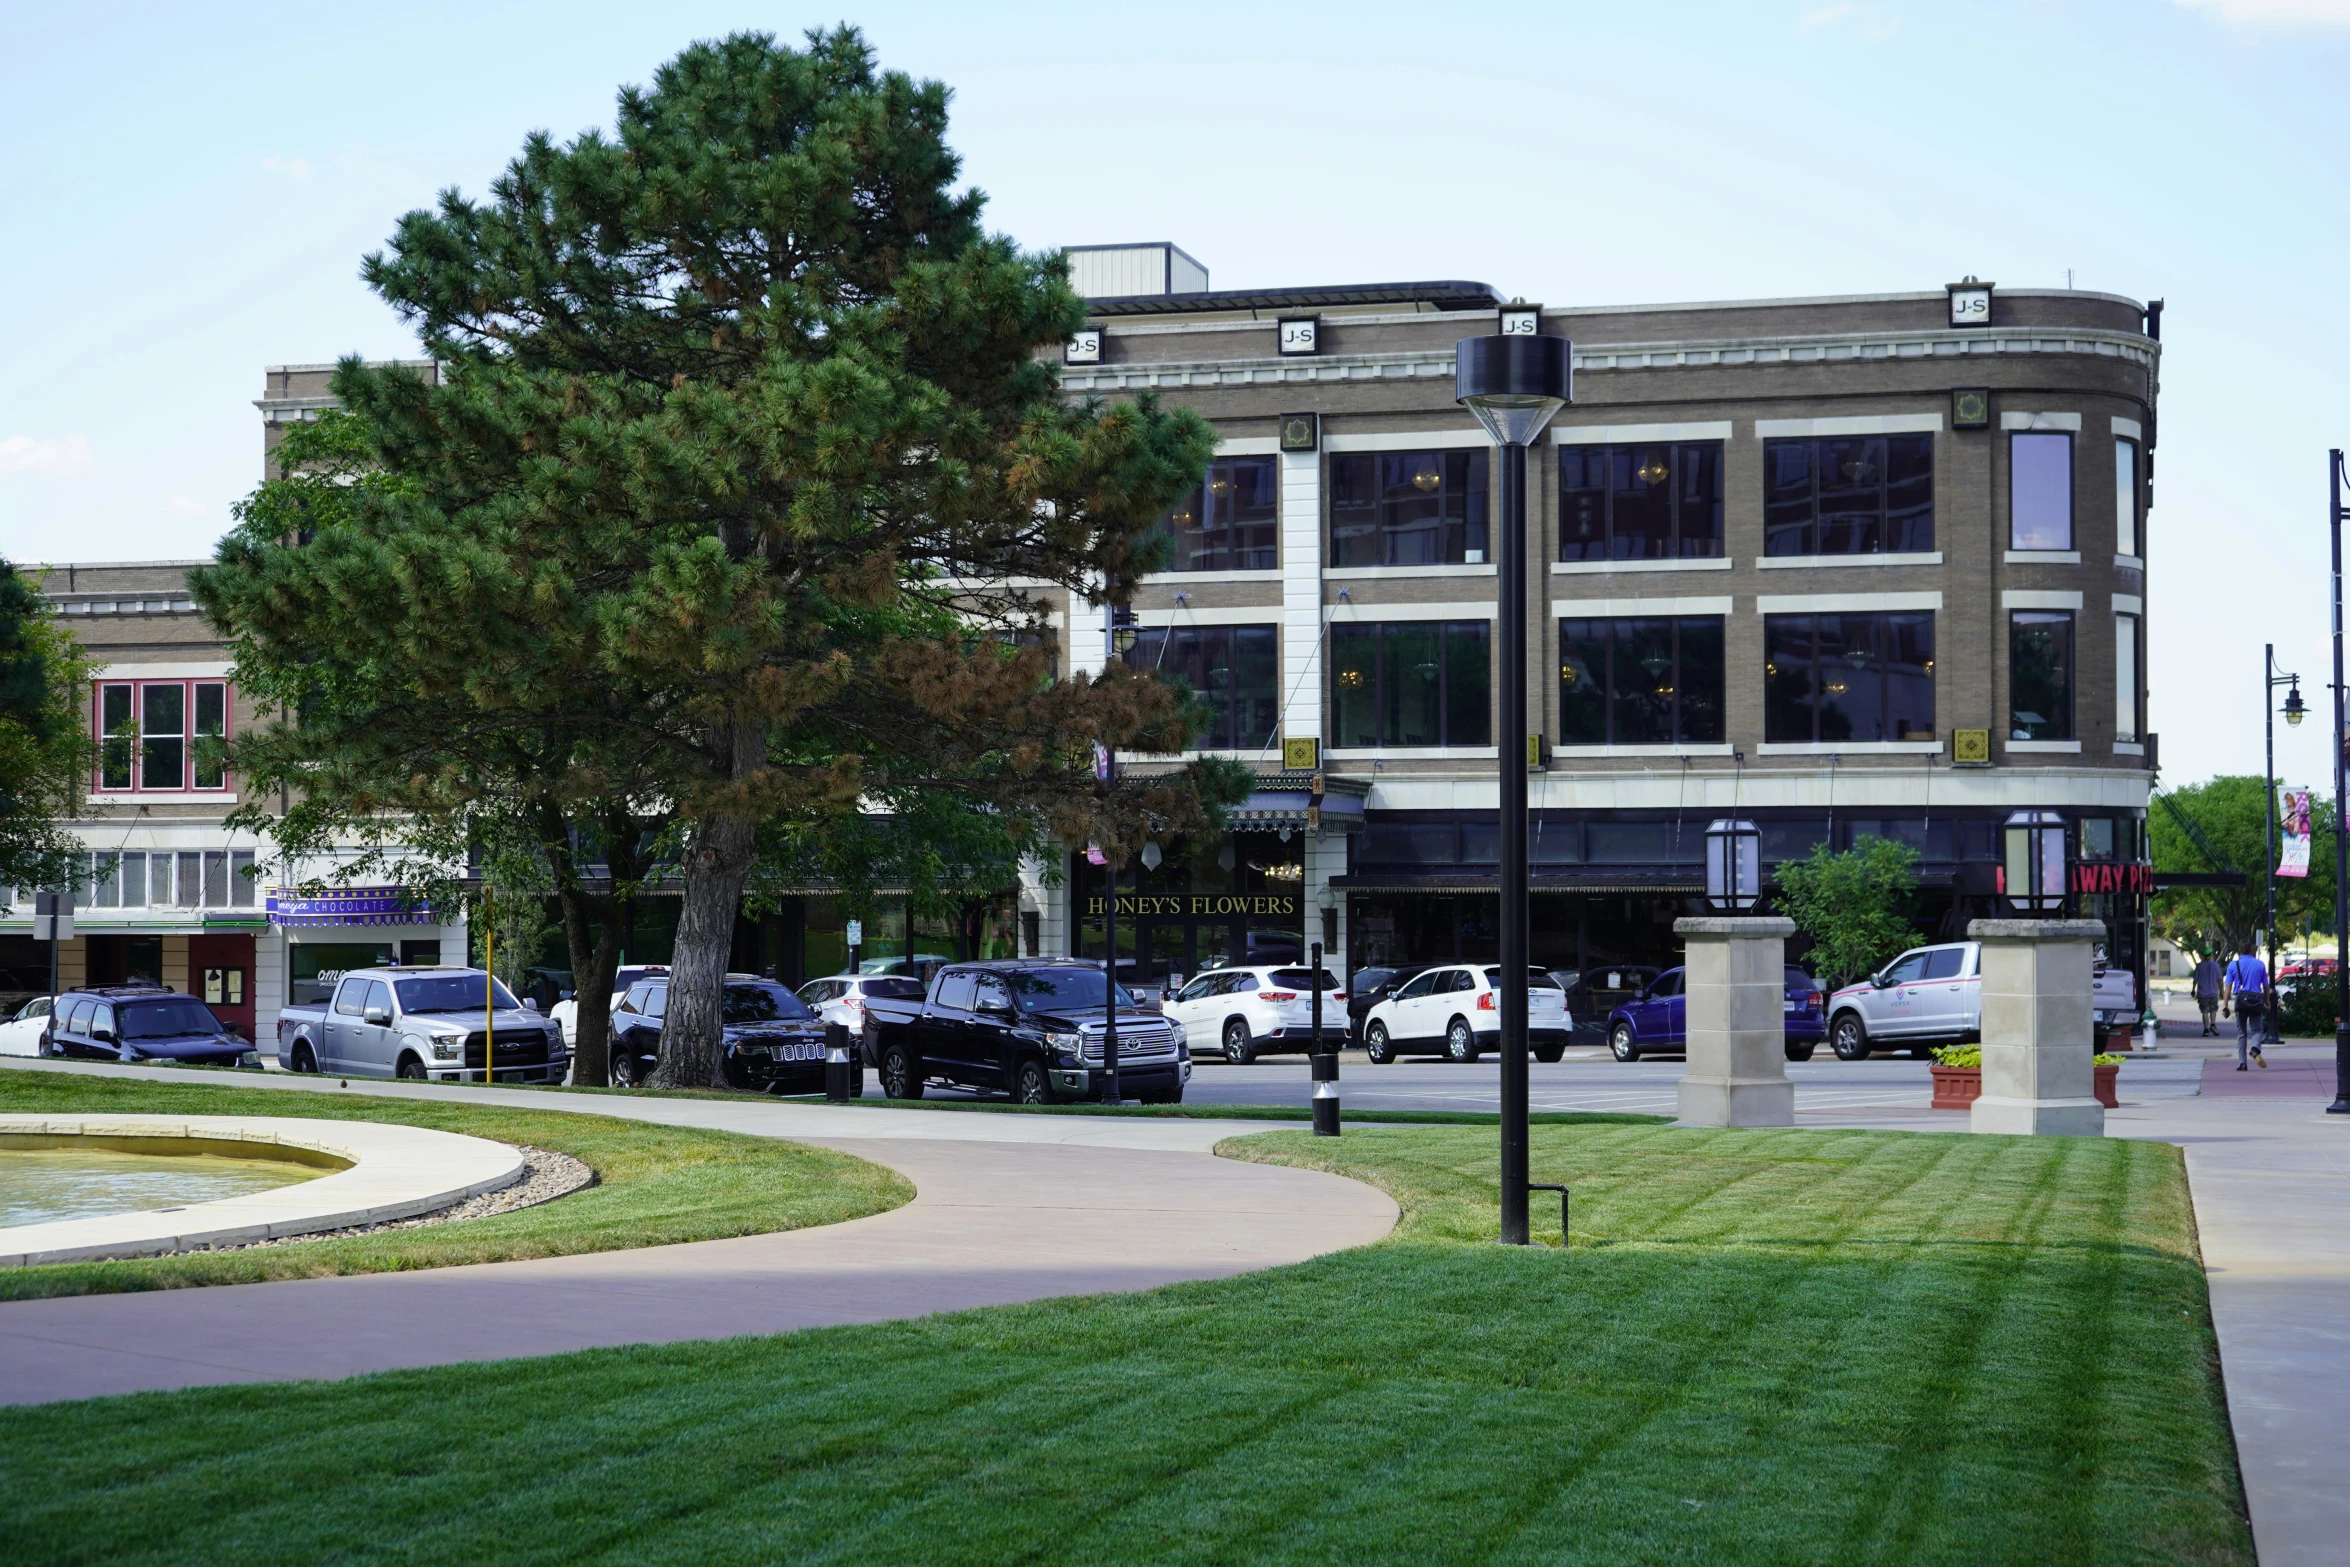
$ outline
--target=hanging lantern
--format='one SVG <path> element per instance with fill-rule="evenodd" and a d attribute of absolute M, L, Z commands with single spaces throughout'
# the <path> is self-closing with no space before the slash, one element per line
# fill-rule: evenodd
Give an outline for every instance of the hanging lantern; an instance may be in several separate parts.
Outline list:
<path fill-rule="evenodd" d="M 2066 847 L 2064 819 L 2052 810 L 2020 810 L 2010 814 L 2005 824 L 2005 850 L 2002 869 L 2005 895 L 2019 912 L 2044 915 L 2059 911 L 2065 896 Z"/>
<path fill-rule="evenodd" d="M 1706 895 L 1716 910 L 1739 912 L 1751 910 L 1759 899 L 1761 887 L 1758 829 L 1752 821 L 1741 819 L 1717 819 L 1708 824 L 1705 834 Z"/>

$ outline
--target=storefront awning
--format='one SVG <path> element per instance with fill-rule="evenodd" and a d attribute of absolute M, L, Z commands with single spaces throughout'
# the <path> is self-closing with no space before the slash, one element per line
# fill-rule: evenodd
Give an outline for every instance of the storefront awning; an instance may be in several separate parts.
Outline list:
<path fill-rule="evenodd" d="M 408 889 L 394 886 L 324 888 L 313 894 L 302 894 L 292 889 L 277 887 L 266 889 L 266 922 L 278 927 L 380 927 L 438 923 L 434 910 Z"/>
<path fill-rule="evenodd" d="M 1248 799 L 1227 812 L 1228 827 L 1234 831 L 1301 830 L 1316 826 L 1325 833 L 1357 833 L 1363 829 L 1365 805 L 1370 787 L 1368 781 L 1323 776 L 1320 793 L 1316 794 L 1314 773 L 1259 772 Z M 1318 820 L 1313 812 L 1319 806 Z"/>

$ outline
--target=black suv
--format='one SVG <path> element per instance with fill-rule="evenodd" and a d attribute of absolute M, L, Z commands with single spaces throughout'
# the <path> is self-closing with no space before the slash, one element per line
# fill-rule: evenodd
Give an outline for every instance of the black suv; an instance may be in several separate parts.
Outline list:
<path fill-rule="evenodd" d="M 41 1045 L 42 1054 L 134 1063 L 144 1061 L 260 1069 L 259 1057 L 249 1043 L 226 1028 L 205 1004 L 193 997 L 150 985 L 81 988 L 59 995 Z"/>
<path fill-rule="evenodd" d="M 823 1024 L 793 992 L 781 984 L 756 975 L 728 975 L 722 991 L 722 1059 L 727 1080 L 734 1088 L 763 1090 L 780 1094 L 808 1094 L 824 1092 L 825 1040 Z M 630 985 L 613 1014 L 610 1081 L 614 1087 L 633 1087 L 649 1079 L 657 1064 L 671 981 L 666 973 Z"/>

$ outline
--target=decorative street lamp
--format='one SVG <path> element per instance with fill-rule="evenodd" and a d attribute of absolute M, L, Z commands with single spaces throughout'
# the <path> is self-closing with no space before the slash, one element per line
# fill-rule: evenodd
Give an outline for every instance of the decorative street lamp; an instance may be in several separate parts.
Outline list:
<path fill-rule="evenodd" d="M 1114 1105 L 1121 1102 L 1117 967 L 1118 957 L 1116 900 L 1118 888 L 1118 864 L 1105 852 L 1105 1002 L 1104 1049 L 1105 1078 L 1101 1103 Z M 1105 663 L 1125 657 L 1139 639 L 1138 619 L 1131 607 L 1106 600 L 1105 605 Z M 1104 744 L 1097 763 L 1097 776 L 1115 794 L 1117 773 L 1114 747 Z"/>
<path fill-rule="evenodd" d="M 2276 954 L 2275 869 L 2277 848 L 2276 791 L 2273 738 L 2276 686 L 2289 685 L 2284 711 L 2289 725 L 2299 725 L 2306 709 L 2298 690 L 2298 675 L 2278 670 L 2272 643 L 2265 645 L 2264 725 L 2266 746 L 2265 787 L 2264 881 L 2266 902 L 2265 939 L 2270 989 L 2268 1006 L 2263 1009 L 2261 1043 L 2282 1043 L 2275 990 Z"/>
<path fill-rule="evenodd" d="M 1501 1240 L 1506 1244 L 1528 1244 L 1528 938 L 1527 689 L 1528 561 L 1526 539 L 1526 447 L 1571 398 L 1572 346 L 1564 337 L 1540 334 L 1538 318 L 1522 310 L 1504 313 L 1499 325 L 1533 330 L 1462 339 L 1456 348 L 1456 400 L 1468 407 L 1499 448 L 1498 569 L 1498 797 L 1500 1037 Z"/>
<path fill-rule="evenodd" d="M 2331 536 L 2334 730 L 2336 881 L 2334 929 L 2337 946 L 2336 981 L 2337 1005 L 2336 1053 L 2337 1094 L 2327 1113 L 2350 1114 L 2350 960 L 2350 953 L 2343 950 L 2350 933 L 2350 786 L 2345 774 L 2350 771 L 2350 731 L 2345 728 L 2344 651 L 2342 573 L 2342 535 L 2346 514 L 2344 501 L 2345 461 L 2342 449 L 2329 452 L 2329 520 Z"/>
<path fill-rule="evenodd" d="M 2065 828 L 2062 816 L 2045 810 L 2017 810 L 2005 822 L 2004 892 L 2016 909 L 2030 914 L 2049 915 L 2059 911 L 2065 896 Z"/>
<path fill-rule="evenodd" d="M 1752 821 L 1741 819 L 1716 819 L 1708 825 L 1705 835 L 1706 896 L 1715 910 L 1741 913 L 1753 909 L 1760 895 L 1759 831 Z"/>

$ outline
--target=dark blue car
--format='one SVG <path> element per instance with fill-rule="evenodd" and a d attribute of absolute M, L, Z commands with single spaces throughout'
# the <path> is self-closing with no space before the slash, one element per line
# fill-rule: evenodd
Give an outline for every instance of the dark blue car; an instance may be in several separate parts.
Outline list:
<path fill-rule="evenodd" d="M 1640 996 L 1615 1008 L 1609 1016 L 1608 1044 L 1618 1061 L 1634 1061 L 1648 1053 L 1684 1053 L 1686 1048 L 1685 969 L 1673 968 L 1657 976 Z M 1824 995 L 1809 975 L 1791 965 L 1785 969 L 1784 1005 L 1786 1058 L 1792 1061 L 1808 1061 L 1824 1036 Z"/>
<path fill-rule="evenodd" d="M 58 997 L 40 1047 L 45 1055 L 114 1061 L 259 1068 L 259 1060 L 251 1044 L 227 1029 L 204 1003 L 194 997 L 147 985 L 99 987 L 67 992 Z"/>

